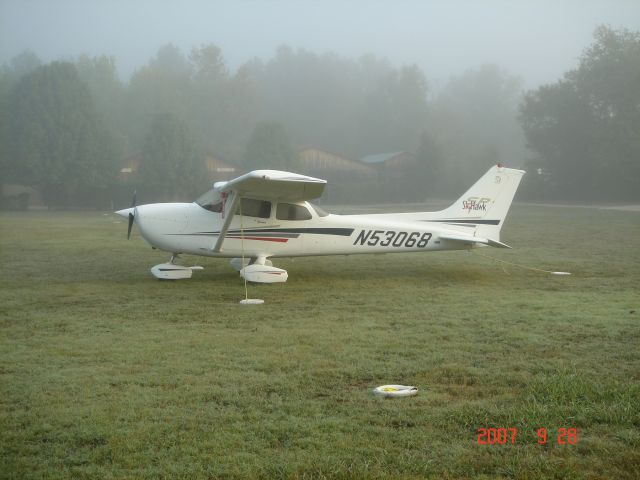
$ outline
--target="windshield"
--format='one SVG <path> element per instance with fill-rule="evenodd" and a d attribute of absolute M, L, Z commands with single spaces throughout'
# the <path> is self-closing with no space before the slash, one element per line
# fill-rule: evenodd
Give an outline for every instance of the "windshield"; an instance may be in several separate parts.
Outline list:
<path fill-rule="evenodd" d="M 214 189 L 208 191 L 199 197 L 195 202 L 195 203 L 209 211 L 221 213 L 222 209 L 222 202 L 218 201 L 217 203 L 214 203 Z M 218 195 L 215 195 L 217 201 L 219 199 Z"/>

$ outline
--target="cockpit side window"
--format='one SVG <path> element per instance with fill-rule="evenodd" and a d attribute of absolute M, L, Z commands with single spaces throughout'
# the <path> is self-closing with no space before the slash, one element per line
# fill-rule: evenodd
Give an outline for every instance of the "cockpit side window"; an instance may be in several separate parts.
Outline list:
<path fill-rule="evenodd" d="M 242 198 L 241 203 L 236 210 L 236 214 L 239 215 L 240 213 L 244 216 L 254 217 L 261 218 L 270 218 L 271 214 L 271 202 L 262 200 L 252 199 L 246 198 Z"/>
<path fill-rule="evenodd" d="M 277 208 L 276 215 L 277 220 L 291 220 L 295 221 L 304 220 L 310 220 L 312 217 L 310 213 L 306 207 L 300 205 L 285 203 L 279 203 Z"/>

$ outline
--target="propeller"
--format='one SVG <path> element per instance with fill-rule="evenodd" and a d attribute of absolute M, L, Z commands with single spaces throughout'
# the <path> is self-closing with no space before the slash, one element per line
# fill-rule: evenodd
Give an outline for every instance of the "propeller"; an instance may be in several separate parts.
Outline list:
<path fill-rule="evenodd" d="M 134 222 L 135 214 L 137 191 L 134 191 L 132 202 L 133 213 L 129 211 L 128 218 L 128 226 L 127 237 L 128 241 L 130 239 L 132 227 Z"/>

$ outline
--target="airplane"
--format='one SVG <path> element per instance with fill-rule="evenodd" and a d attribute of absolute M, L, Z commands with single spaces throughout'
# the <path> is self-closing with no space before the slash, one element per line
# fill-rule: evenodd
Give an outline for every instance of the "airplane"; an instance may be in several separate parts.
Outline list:
<path fill-rule="evenodd" d="M 157 279 L 190 279 L 193 271 L 203 267 L 188 267 L 176 264 L 179 254 L 231 258 L 231 264 L 246 281 L 260 283 L 286 282 L 288 275 L 286 270 L 273 266 L 272 259 L 284 257 L 421 252 L 470 249 L 480 247 L 512 248 L 500 241 L 500 232 L 524 171 L 498 165 L 492 167 L 453 204 L 441 211 L 352 215 L 329 214 L 309 201 L 322 195 L 327 182 L 321 179 L 278 170 L 254 170 L 232 180 L 214 183 L 213 188 L 191 203 L 159 203 L 136 206 L 134 196 L 133 207 L 114 212 L 128 219 L 127 239 L 135 222 L 145 241 L 155 248 L 172 254 L 170 262 L 153 266 L 151 272 Z"/>

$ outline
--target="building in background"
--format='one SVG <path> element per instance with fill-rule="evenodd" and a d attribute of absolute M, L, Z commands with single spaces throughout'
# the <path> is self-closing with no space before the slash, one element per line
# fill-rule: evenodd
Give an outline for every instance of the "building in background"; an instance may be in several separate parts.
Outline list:
<path fill-rule="evenodd" d="M 397 171 L 414 167 L 416 164 L 416 157 L 411 153 L 404 151 L 398 151 L 400 152 L 374 154 L 366 156 L 360 159 L 360 162 L 365 165 L 379 169 L 383 169 L 388 172 Z"/>
<path fill-rule="evenodd" d="M 370 166 L 334 153 L 329 152 L 315 147 L 306 147 L 299 151 L 299 158 L 302 170 L 301 173 L 329 180 L 335 180 L 339 181 L 361 179 L 368 179 L 375 175 L 375 171 Z"/>
<path fill-rule="evenodd" d="M 239 167 L 224 160 L 212 153 L 205 153 L 205 161 L 206 169 L 209 175 L 209 180 L 214 181 L 226 181 L 234 178 L 245 172 Z"/>

